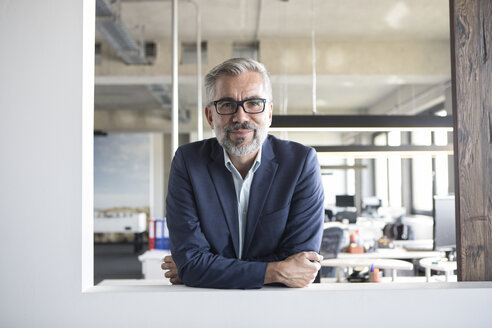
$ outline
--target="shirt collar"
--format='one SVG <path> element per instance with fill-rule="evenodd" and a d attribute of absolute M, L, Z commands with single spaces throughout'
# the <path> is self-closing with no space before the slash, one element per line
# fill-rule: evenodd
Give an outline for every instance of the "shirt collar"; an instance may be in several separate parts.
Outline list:
<path fill-rule="evenodd" d="M 251 169 L 249 170 L 253 173 L 255 173 L 259 166 L 260 166 L 261 162 L 262 147 L 260 146 L 259 150 L 255 159 L 255 161 Z M 229 156 L 224 148 L 223 149 L 224 155 L 224 159 L 225 165 L 228 170 L 232 172 L 231 170 L 233 167 L 235 168 Z"/>

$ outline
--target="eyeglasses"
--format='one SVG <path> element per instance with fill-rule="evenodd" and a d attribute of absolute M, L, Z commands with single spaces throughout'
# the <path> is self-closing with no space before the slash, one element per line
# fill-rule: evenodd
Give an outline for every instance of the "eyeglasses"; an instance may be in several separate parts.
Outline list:
<path fill-rule="evenodd" d="M 262 113 L 265 109 L 266 99 L 262 98 L 254 98 L 241 101 L 230 100 L 226 100 L 220 99 L 222 100 L 213 101 L 216 111 L 220 115 L 231 115 L 236 114 L 240 105 L 246 113 L 251 114 L 257 114 Z"/>

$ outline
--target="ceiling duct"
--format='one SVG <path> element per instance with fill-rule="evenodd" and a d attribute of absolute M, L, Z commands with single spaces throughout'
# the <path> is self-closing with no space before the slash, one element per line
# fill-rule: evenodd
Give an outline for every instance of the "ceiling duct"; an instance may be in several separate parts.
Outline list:
<path fill-rule="evenodd" d="M 125 63 L 131 65 L 145 65 L 150 63 L 146 58 L 144 51 L 131 36 L 128 31 L 119 18 L 114 12 L 110 4 L 105 0 L 96 0 L 96 27 L 105 38 L 120 58 L 122 58 Z"/>
<path fill-rule="evenodd" d="M 150 84 L 145 86 L 147 89 L 161 106 L 168 111 L 169 117 L 172 117 L 172 100 L 171 91 L 169 87 L 165 85 L 159 84 Z M 190 120 L 190 114 L 189 110 L 186 110 L 182 108 L 179 108 L 178 115 L 178 119 L 180 123 L 188 123 Z"/>

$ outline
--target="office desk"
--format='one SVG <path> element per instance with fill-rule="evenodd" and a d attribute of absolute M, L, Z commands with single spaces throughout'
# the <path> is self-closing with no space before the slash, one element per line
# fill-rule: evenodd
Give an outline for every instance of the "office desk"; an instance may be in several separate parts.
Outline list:
<path fill-rule="evenodd" d="M 356 254 L 348 253 L 339 253 L 338 258 L 353 258 L 376 259 L 416 259 L 429 258 L 442 257 L 444 252 L 434 251 L 411 251 L 404 249 L 399 248 L 389 249 L 380 248 L 373 252 Z"/>
<path fill-rule="evenodd" d="M 434 258 L 425 258 L 420 260 L 419 264 L 425 268 L 426 281 L 429 282 L 431 275 L 431 270 L 440 271 L 445 271 L 445 276 L 446 282 L 448 282 L 453 273 L 457 268 L 457 261 L 449 261 L 440 257 Z"/>
<path fill-rule="evenodd" d="M 428 282 L 425 276 L 397 276 L 395 280 L 391 277 L 381 277 L 379 283 L 427 283 L 425 282 L 432 283 L 457 282 L 457 275 L 449 275 L 447 282 L 444 276 L 435 275 L 430 277 Z M 337 282 L 335 277 L 331 278 L 332 277 L 323 278 L 322 276 L 321 281 L 322 284 L 333 284 Z"/>
<path fill-rule="evenodd" d="M 147 218 L 145 213 L 125 213 L 123 216 L 107 217 L 100 214 L 94 216 L 94 233 L 134 233 L 134 252 L 137 252 L 143 248 L 143 233 L 147 230 L 146 226 Z"/>
<path fill-rule="evenodd" d="M 391 259 L 408 260 L 412 260 L 413 264 L 416 264 L 418 260 L 426 258 L 439 258 L 444 256 L 444 252 L 434 251 L 411 251 L 400 248 L 388 249 L 381 248 L 373 252 L 356 254 L 350 253 L 339 253 L 337 258 L 344 259 Z M 413 273 L 417 276 L 417 271 Z M 417 266 L 414 267 L 417 268 Z"/>
<path fill-rule="evenodd" d="M 396 274 L 397 270 L 413 270 L 413 264 L 405 261 L 392 259 L 364 258 L 336 258 L 332 259 L 327 259 L 322 261 L 321 266 L 336 267 L 336 272 L 337 282 L 340 282 L 340 268 L 352 268 L 360 266 L 365 267 L 369 267 L 373 266 L 380 269 L 387 269 L 392 271 L 392 281 L 396 281 Z"/>

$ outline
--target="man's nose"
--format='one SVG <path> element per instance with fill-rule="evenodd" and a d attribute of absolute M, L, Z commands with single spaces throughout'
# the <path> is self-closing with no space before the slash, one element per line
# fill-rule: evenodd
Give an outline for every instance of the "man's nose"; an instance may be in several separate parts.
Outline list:
<path fill-rule="evenodd" d="M 244 107 L 244 105 L 239 106 L 239 104 L 236 112 L 233 116 L 233 121 L 237 122 L 241 122 L 248 121 L 249 119 L 249 114 L 245 112 Z"/>

